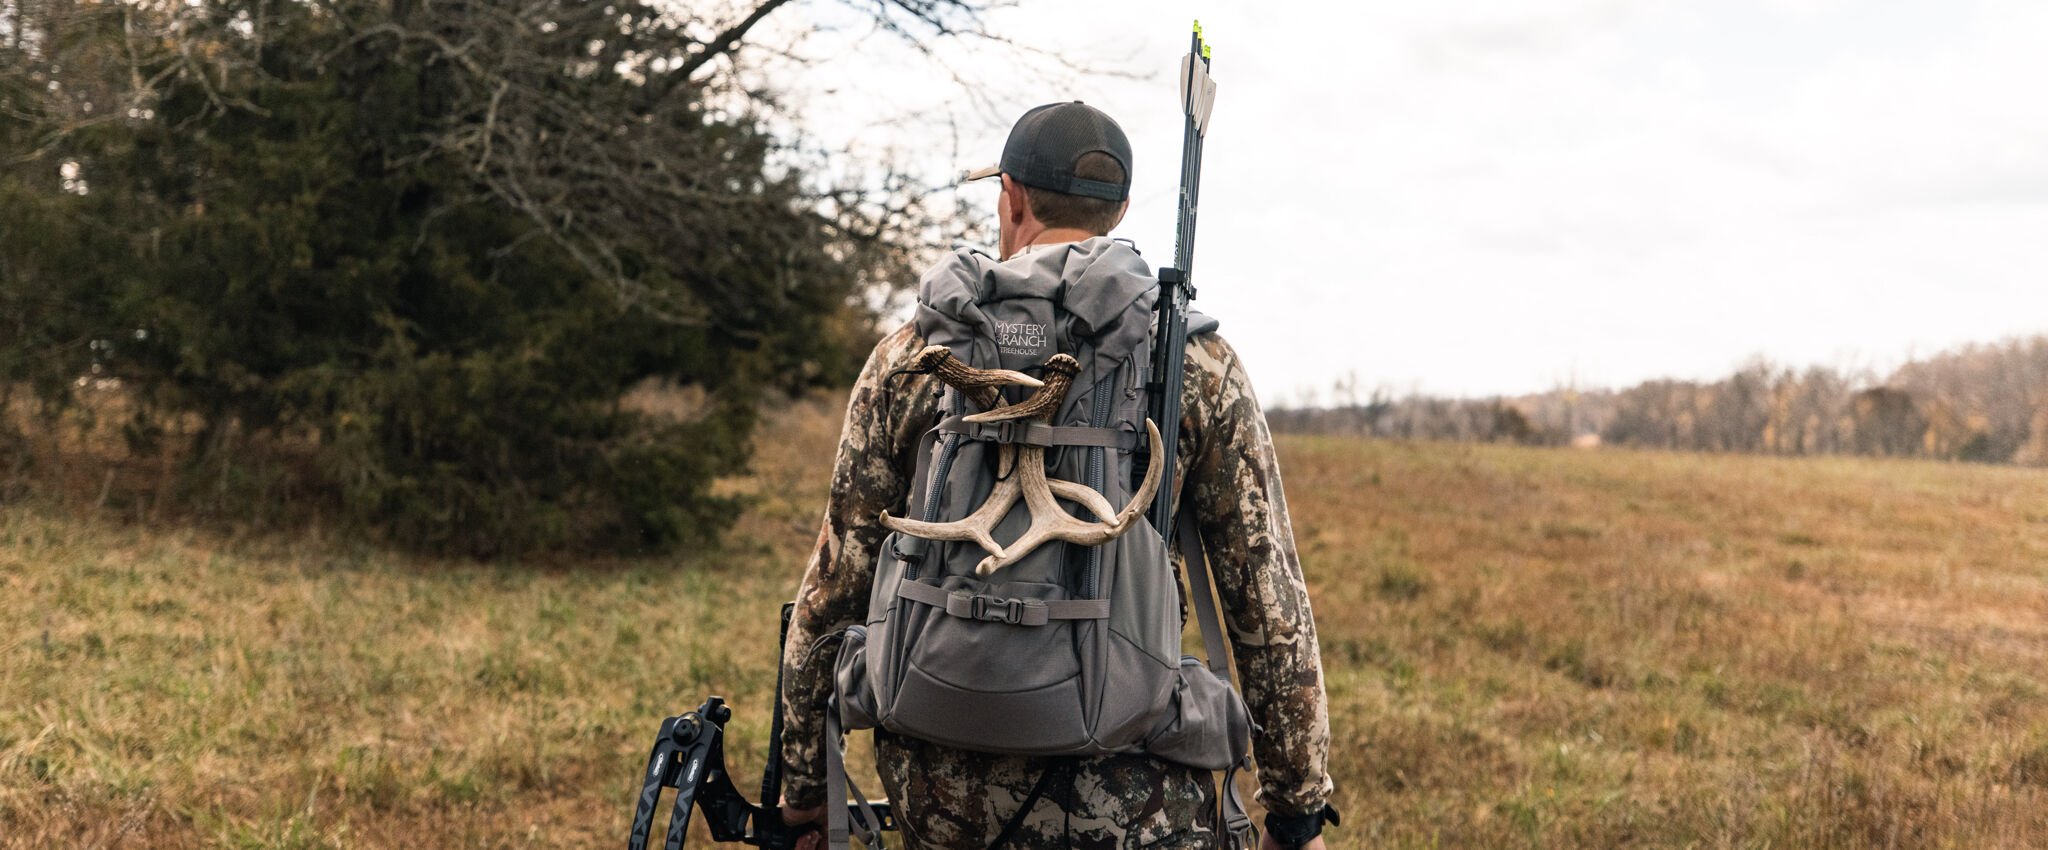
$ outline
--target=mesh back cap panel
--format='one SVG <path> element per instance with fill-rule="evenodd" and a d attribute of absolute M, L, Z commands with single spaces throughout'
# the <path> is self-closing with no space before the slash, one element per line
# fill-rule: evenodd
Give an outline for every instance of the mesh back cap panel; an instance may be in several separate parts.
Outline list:
<path fill-rule="evenodd" d="M 1015 124 L 1006 142 L 1001 161 L 1001 171 L 1026 186 L 1113 202 L 1127 200 L 1132 172 L 1130 143 L 1118 124 L 1106 114 L 1080 101 L 1042 105 L 1026 112 Z M 1113 157 L 1124 169 L 1124 179 L 1118 183 L 1078 178 L 1073 166 L 1085 154 L 1097 152 Z"/>

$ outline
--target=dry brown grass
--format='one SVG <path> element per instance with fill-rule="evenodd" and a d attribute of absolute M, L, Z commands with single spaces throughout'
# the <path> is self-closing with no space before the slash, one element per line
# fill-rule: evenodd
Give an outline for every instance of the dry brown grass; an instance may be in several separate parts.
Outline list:
<path fill-rule="evenodd" d="M 1890 461 L 1759 459 L 1287 438 L 1282 446 L 1296 525 L 1318 609 L 1330 682 L 1344 847 L 2042 847 L 2048 837 L 2048 481 L 2037 471 Z M 74 499 L 39 498 L 0 517 L 0 847 L 611 847 L 621 842 L 645 748 L 659 719 L 718 691 L 735 701 L 735 769 L 758 771 L 772 680 L 773 609 L 792 590 L 814 530 L 839 417 L 830 400 L 778 410 L 761 442 L 758 475 L 728 486 L 756 498 L 726 550 L 664 560 L 495 565 L 419 559 L 315 531 L 284 537 L 138 525 Z"/>
<path fill-rule="evenodd" d="M 2048 753 L 2048 665 L 2048 481 L 2039 472 L 1927 463 L 1557 451 L 1303 438 L 1285 444 L 1296 523 L 1319 609 L 1348 801 L 1382 843 L 1396 846 L 2048 847 L 2048 787 L 2035 767 Z"/>

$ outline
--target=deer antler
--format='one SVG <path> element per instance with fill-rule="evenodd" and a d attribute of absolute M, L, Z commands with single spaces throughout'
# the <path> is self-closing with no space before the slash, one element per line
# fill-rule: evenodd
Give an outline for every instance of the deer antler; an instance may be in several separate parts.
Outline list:
<path fill-rule="evenodd" d="M 986 501 L 970 515 L 954 522 L 932 523 L 881 514 L 882 524 L 893 530 L 927 539 L 972 541 L 990 553 L 975 568 L 982 577 L 1025 556 L 1047 541 L 1058 540 L 1084 545 L 1098 545 L 1118 538 L 1136 524 L 1156 492 L 1161 472 L 1157 459 L 1163 455 L 1161 438 L 1155 423 L 1146 421 L 1152 459 L 1138 491 L 1120 512 L 1098 492 L 1082 484 L 1046 477 L 1043 446 L 1004 444 L 999 465 L 1007 473 L 995 485 Z M 1046 381 L 1040 382 L 1007 370 L 979 370 L 961 363 L 943 346 L 931 346 L 919 354 L 917 362 L 989 410 L 965 418 L 974 422 L 1048 418 L 1059 408 L 1080 366 L 1070 355 L 1058 354 L 1045 363 Z M 1023 534 L 1006 547 L 996 543 L 991 532 L 1021 498 L 1026 504 L 1032 522 Z M 1015 406 L 1002 406 L 996 388 L 1006 383 L 1039 387 L 1030 398 Z M 1096 520 L 1088 523 L 1071 515 L 1057 503 L 1056 497 L 1080 503 Z"/>
<path fill-rule="evenodd" d="M 997 387 L 1005 385 L 1018 385 L 1041 389 L 1043 382 L 1020 372 L 999 369 L 985 370 L 972 367 L 959 360 L 946 345 L 931 345 L 920 351 L 913 360 L 909 371 L 920 373 L 933 373 L 942 381 L 960 391 L 983 408 L 994 408 L 1000 404 Z"/>

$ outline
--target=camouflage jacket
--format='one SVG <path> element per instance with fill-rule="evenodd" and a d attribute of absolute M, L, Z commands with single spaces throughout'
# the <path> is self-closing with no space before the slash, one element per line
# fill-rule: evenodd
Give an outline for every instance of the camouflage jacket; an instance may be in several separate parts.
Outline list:
<path fill-rule="evenodd" d="M 1268 810 L 1290 815 L 1320 810 L 1332 788 L 1327 769 L 1330 730 L 1318 646 L 1307 589 L 1295 549 L 1275 451 L 1247 375 L 1231 346 L 1213 332 L 1188 341 L 1177 491 L 1192 508 L 1211 562 L 1244 698 L 1263 733 L 1254 736 L 1260 801 Z M 908 324 L 878 343 L 851 394 L 822 528 L 802 580 L 783 663 L 785 684 L 787 796 L 795 807 L 815 806 L 824 800 L 823 726 L 840 632 L 865 617 L 880 544 L 887 533 L 878 520 L 883 511 L 901 512 L 909 497 L 920 436 L 939 420 L 939 381 L 928 375 L 901 373 L 925 343 Z M 1036 776 L 1028 758 L 965 752 L 879 734 L 877 747 L 886 787 L 901 805 L 906 789 L 915 797 L 944 792 L 930 777 L 955 777 L 973 795 L 999 801 L 1010 810 L 958 815 L 987 826 L 983 844 L 1025 795 Z M 1172 823 L 1171 813 L 1158 811 L 1161 795 L 1129 776 L 1133 761 L 1158 766 L 1153 785 L 1183 780 L 1166 762 L 1115 755 L 1094 760 L 1071 785 L 1111 793 L 1120 785 L 1137 805 L 1151 797 L 1151 812 L 1123 811 Z M 975 823 L 924 824 L 925 839 L 947 844 L 974 843 Z M 913 789 L 895 787 L 920 770 L 924 779 Z M 912 758 L 925 764 L 892 764 Z"/>

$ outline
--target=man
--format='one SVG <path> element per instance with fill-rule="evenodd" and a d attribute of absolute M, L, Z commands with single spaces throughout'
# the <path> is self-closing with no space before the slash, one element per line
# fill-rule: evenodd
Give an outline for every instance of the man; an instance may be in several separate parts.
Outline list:
<path fill-rule="evenodd" d="M 1322 848 L 1318 832 L 1329 793 L 1327 708 L 1310 603 L 1296 554 L 1272 441 L 1245 371 L 1233 350 L 1215 333 L 1191 334 L 1186 351 L 1178 485 L 1184 511 L 1192 511 L 1214 570 L 1246 705 L 1261 731 L 1254 739 L 1261 800 L 1270 816 L 1261 846 Z M 1052 759 L 970 751 L 877 730 L 875 737 L 879 770 L 909 846 L 982 848 L 1006 834 L 1005 847 L 1216 847 L 1212 774 L 1138 753 Z M 784 659 L 787 787 L 785 817 L 794 824 L 818 820 L 825 800 L 824 721 L 840 634 L 867 614 L 886 512 L 903 513 L 916 471 L 919 440 L 940 418 L 937 378 L 912 370 L 912 360 L 927 345 L 914 322 L 888 335 L 874 349 L 851 396 L 821 534 L 802 581 Z M 1035 108 L 1012 130 L 1000 165 L 969 176 L 1002 178 L 997 206 L 1002 260 L 1028 264 L 1038 251 L 1130 251 L 1103 240 L 1127 211 L 1131 154 L 1122 130 L 1100 111 L 1076 102 Z M 1056 763 L 1063 766 L 1055 789 L 1041 782 Z"/>

